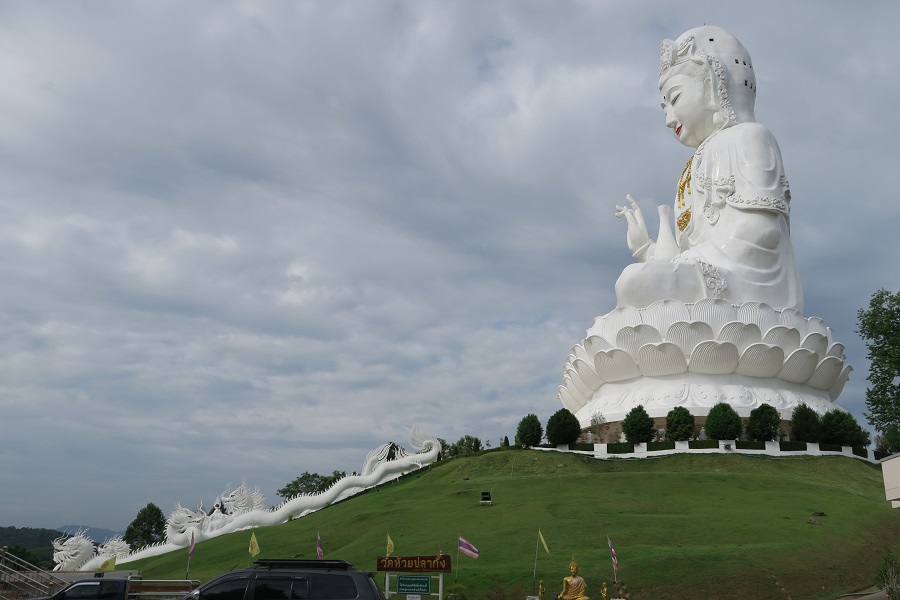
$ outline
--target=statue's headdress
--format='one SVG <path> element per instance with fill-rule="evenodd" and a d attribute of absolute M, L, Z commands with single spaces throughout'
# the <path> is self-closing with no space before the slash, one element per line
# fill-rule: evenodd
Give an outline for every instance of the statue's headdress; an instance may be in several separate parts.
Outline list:
<path fill-rule="evenodd" d="M 685 32 L 676 40 L 663 40 L 660 47 L 660 84 L 666 79 L 668 71 L 677 65 L 689 61 L 705 64 L 709 70 L 714 93 L 721 113 L 729 125 L 741 122 L 755 121 L 754 108 L 756 93 L 756 79 L 749 54 L 740 41 L 722 28 L 714 26 L 703 26 Z"/>

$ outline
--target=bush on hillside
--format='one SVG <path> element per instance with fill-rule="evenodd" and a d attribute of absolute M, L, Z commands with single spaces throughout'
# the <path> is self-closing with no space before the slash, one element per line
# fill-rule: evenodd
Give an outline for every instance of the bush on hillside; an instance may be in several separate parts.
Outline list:
<path fill-rule="evenodd" d="M 747 428 L 748 437 L 755 441 L 774 441 L 778 432 L 780 423 L 780 416 L 777 410 L 769 404 L 764 403 L 750 412 Z"/>
<path fill-rule="evenodd" d="M 656 432 L 653 418 L 651 418 L 642 405 L 638 405 L 629 411 L 622 423 L 622 429 L 628 443 L 644 443 L 652 441 Z"/>
<path fill-rule="evenodd" d="M 851 413 L 837 409 L 833 409 L 826 412 L 821 418 L 822 434 L 822 443 L 849 446 L 866 447 L 870 442 L 869 433 L 860 426 Z"/>
<path fill-rule="evenodd" d="M 577 440 L 581 432 L 581 428 L 578 420 L 572 412 L 565 408 L 561 408 L 549 418 L 546 428 L 547 439 L 551 445 L 572 444 Z"/>
<path fill-rule="evenodd" d="M 528 414 L 519 422 L 515 438 L 515 442 L 517 446 L 526 446 L 531 447 L 539 445 L 543 435 L 543 431 L 539 418 L 534 414 Z"/>
<path fill-rule="evenodd" d="M 805 404 L 800 404 L 793 410 L 791 418 L 792 427 L 791 434 L 792 440 L 796 441 L 817 443 L 821 441 L 822 431 L 819 414 L 813 409 Z"/>
<path fill-rule="evenodd" d="M 695 423 L 695 419 L 685 407 L 681 406 L 677 406 L 668 413 L 666 419 L 666 440 L 671 441 L 686 441 L 691 439 L 694 435 Z"/>
<path fill-rule="evenodd" d="M 725 402 L 720 402 L 711 408 L 706 420 L 705 427 L 706 433 L 711 439 L 718 440 L 735 440 L 740 437 L 743 429 L 740 417 L 731 405 Z"/>

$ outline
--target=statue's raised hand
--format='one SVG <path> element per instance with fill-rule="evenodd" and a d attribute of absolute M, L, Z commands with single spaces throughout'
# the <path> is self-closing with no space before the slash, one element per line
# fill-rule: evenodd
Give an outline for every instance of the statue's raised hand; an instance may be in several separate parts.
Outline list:
<path fill-rule="evenodd" d="M 625 197 L 631 206 L 616 206 L 616 217 L 626 219 L 628 227 L 627 232 L 627 243 L 634 256 L 639 258 L 651 245 L 651 239 L 640 208 L 630 194 Z"/>

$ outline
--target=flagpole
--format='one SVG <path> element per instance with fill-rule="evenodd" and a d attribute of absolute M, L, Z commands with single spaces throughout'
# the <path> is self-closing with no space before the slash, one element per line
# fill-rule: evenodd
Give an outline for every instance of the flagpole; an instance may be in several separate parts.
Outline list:
<path fill-rule="evenodd" d="M 458 583 L 459 560 L 459 537 L 461 537 L 461 533 L 458 533 L 457 548 L 456 574 L 455 583 Z"/>
<path fill-rule="evenodd" d="M 188 579 L 190 564 L 191 557 L 190 554 L 188 555 L 187 564 L 185 578 L 186 579 Z"/>

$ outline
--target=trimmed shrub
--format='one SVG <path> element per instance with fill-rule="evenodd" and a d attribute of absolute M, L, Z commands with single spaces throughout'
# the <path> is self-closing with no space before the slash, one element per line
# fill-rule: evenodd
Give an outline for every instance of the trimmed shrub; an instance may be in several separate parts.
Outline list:
<path fill-rule="evenodd" d="M 622 443 L 607 444 L 607 452 L 612 454 L 634 453 L 634 444 L 627 442 L 620 442 Z"/>
<path fill-rule="evenodd" d="M 655 427 L 654 419 L 650 417 L 642 405 L 638 405 L 629 411 L 622 423 L 622 430 L 628 443 L 644 443 L 652 441 L 656 432 Z"/>
<path fill-rule="evenodd" d="M 549 443 L 553 445 L 570 444 L 575 443 L 581 432 L 581 428 L 578 420 L 572 412 L 565 408 L 561 408 L 549 418 L 546 428 L 546 433 Z"/>
<path fill-rule="evenodd" d="M 531 447 L 539 445 L 543 434 L 542 426 L 538 417 L 534 414 L 529 414 L 522 418 L 518 425 L 515 437 L 515 442 L 517 446 L 527 446 Z"/>
<path fill-rule="evenodd" d="M 766 446 L 766 442 L 757 440 L 753 441 L 745 441 L 737 440 L 735 446 L 736 449 L 754 450 L 765 450 Z"/>
<path fill-rule="evenodd" d="M 778 432 L 780 421 L 780 416 L 777 410 L 769 404 L 764 403 L 750 412 L 747 428 L 748 436 L 755 441 L 774 441 Z"/>
<path fill-rule="evenodd" d="M 669 411 L 666 418 L 666 439 L 670 441 L 686 441 L 691 439 L 694 435 L 695 419 L 685 407 L 678 406 Z"/>
<path fill-rule="evenodd" d="M 725 402 L 720 402 L 711 408 L 706 420 L 705 427 L 706 432 L 709 437 L 716 440 L 737 440 L 741 435 L 743 427 L 739 416 L 732 406 Z"/>
<path fill-rule="evenodd" d="M 877 460 L 882 460 L 892 455 L 892 453 L 879 451 L 876 450 L 874 453 L 874 458 Z"/>
<path fill-rule="evenodd" d="M 854 455 L 865 458 L 868 458 L 868 452 L 866 448 L 857 447 L 853 447 L 851 450 Z"/>
<path fill-rule="evenodd" d="M 781 441 L 779 445 L 781 451 L 807 451 L 807 442 L 797 441 Z"/>
<path fill-rule="evenodd" d="M 704 449 L 719 448 L 719 440 L 711 440 L 689 440 L 689 449 Z"/>
<path fill-rule="evenodd" d="M 821 442 L 822 430 L 819 414 L 813 409 L 805 404 L 800 404 L 793 410 L 791 419 L 792 425 L 791 436 L 794 441 L 809 442 Z"/>
<path fill-rule="evenodd" d="M 818 444 L 820 451 L 827 452 L 842 452 L 842 445 L 838 444 L 823 443 Z"/>
<path fill-rule="evenodd" d="M 676 442 L 675 440 L 666 440 L 668 441 L 652 442 L 647 442 L 647 450 L 650 451 L 675 450 Z"/>
<path fill-rule="evenodd" d="M 855 446 L 864 447 L 870 443 L 869 435 L 857 422 L 851 413 L 837 409 L 833 409 L 826 412 L 821 418 L 822 434 L 822 442 L 828 444 L 835 444 L 843 446 Z"/>
<path fill-rule="evenodd" d="M 594 451 L 594 444 L 590 443 L 575 443 L 573 444 L 569 444 L 569 450 L 586 451 Z"/>

